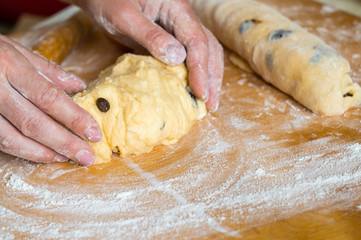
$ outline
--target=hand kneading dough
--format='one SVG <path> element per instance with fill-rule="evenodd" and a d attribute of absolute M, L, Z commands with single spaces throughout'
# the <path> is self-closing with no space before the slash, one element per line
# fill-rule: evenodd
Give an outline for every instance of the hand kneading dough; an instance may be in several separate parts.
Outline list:
<path fill-rule="evenodd" d="M 176 66 L 168 66 L 151 57 L 127 54 L 120 57 L 115 65 L 108 68 L 101 73 L 96 81 L 92 82 L 86 90 L 74 96 L 73 100 L 92 115 L 100 125 L 103 133 L 103 139 L 98 143 L 89 142 L 96 156 L 96 163 L 110 162 L 112 152 L 117 152 L 122 156 L 149 152 L 157 145 L 169 145 L 174 143 L 189 131 L 194 122 L 206 115 L 206 108 L 204 102 L 197 100 L 190 91 L 187 85 L 187 70 L 184 64 Z M 105 99 L 110 103 L 101 112 L 96 103 L 99 97 Z"/>
<path fill-rule="evenodd" d="M 252 0 L 192 0 L 193 8 L 205 26 L 209 28 L 223 44 L 247 60 L 253 69 L 265 80 L 291 96 L 313 111 L 323 115 L 334 115 L 341 114 L 348 109 L 361 103 L 361 90 L 358 84 L 352 82 L 349 63 L 333 49 L 325 44 L 322 40 L 303 29 L 271 8 Z"/>

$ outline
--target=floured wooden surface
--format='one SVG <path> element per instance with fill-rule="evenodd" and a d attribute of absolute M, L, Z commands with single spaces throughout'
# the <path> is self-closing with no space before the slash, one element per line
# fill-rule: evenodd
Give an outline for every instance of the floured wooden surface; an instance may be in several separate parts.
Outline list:
<path fill-rule="evenodd" d="M 198 239 L 223 238 L 268 239 L 272 236 L 278 239 L 359 239 L 361 235 L 359 227 L 361 220 L 361 142 L 361 108 L 355 108 L 339 117 L 321 117 L 311 113 L 289 97 L 263 82 L 256 76 L 239 70 L 226 60 L 225 75 L 220 108 L 216 113 L 197 123 L 179 143 L 170 147 L 158 147 L 154 152 L 140 156 L 121 159 L 117 157 L 109 164 L 98 165 L 87 168 L 67 163 L 59 163 L 48 165 L 35 164 L 2 154 L 0 162 L 0 177 L 2 181 L 0 188 L 0 237 L 9 239 L 22 237 L 51 238 L 108 238 L 143 239 L 166 238 Z M 355 82 L 361 83 L 361 20 L 309 1 L 262 0 L 267 3 L 275 5 L 281 12 L 324 39 L 350 61 Z M 98 69 L 99 59 L 104 56 L 110 62 L 114 48 L 104 49 L 101 44 L 94 48 L 93 41 L 75 51 L 64 64 L 64 67 L 88 79 L 93 79 Z M 78 61 L 83 58 L 88 61 Z"/>

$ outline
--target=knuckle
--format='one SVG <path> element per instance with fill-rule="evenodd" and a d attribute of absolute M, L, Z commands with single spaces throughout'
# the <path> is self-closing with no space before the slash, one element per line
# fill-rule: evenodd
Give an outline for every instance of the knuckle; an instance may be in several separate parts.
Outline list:
<path fill-rule="evenodd" d="M 69 128 L 75 132 L 80 132 L 78 131 L 82 129 L 78 129 L 83 127 L 82 126 L 82 125 L 88 123 L 87 119 L 81 112 L 77 112 L 75 116 L 72 117 L 72 119 L 69 124 Z"/>
<path fill-rule="evenodd" d="M 48 87 L 41 90 L 38 96 L 37 103 L 44 111 L 48 111 L 51 110 L 54 105 L 57 104 L 57 103 L 61 97 L 61 92 L 58 88 L 54 87 Z"/>
<path fill-rule="evenodd" d="M 154 44 L 154 43 L 158 44 L 164 41 L 165 37 L 163 33 L 163 32 L 156 28 L 155 28 L 153 29 L 152 29 L 146 33 L 145 38 L 149 43 Z"/>
<path fill-rule="evenodd" d="M 123 9 L 117 14 L 105 14 L 103 18 L 99 18 L 101 26 L 102 24 L 106 29 L 110 26 L 115 27 L 119 30 L 123 30 L 127 32 L 130 30 L 127 27 L 131 18 L 132 20 L 139 15 L 139 14 L 138 10 L 134 8 L 134 5 L 126 1 L 118 1 L 118 5 L 119 9 Z"/>
<path fill-rule="evenodd" d="M 21 120 L 20 124 L 19 129 L 25 136 L 30 137 L 36 137 L 39 132 L 39 131 L 43 125 L 43 123 L 40 118 L 31 116 L 29 115 L 25 115 Z"/>
<path fill-rule="evenodd" d="M 42 151 L 42 153 L 32 157 L 31 161 L 41 163 L 49 163 L 54 162 L 54 156 L 55 154 L 49 151 L 50 152 L 46 151 Z"/>
<path fill-rule="evenodd" d="M 57 149 L 55 149 L 57 152 L 65 156 L 69 156 L 67 157 L 74 155 L 73 153 L 76 145 L 74 140 L 70 137 L 67 138 L 63 140 L 65 141 L 63 142 L 59 145 Z"/>
<path fill-rule="evenodd" d="M 8 152 L 15 144 L 16 140 L 12 137 L 8 135 L 4 136 L 0 136 L 0 150 L 3 151 Z"/>
<path fill-rule="evenodd" d="M 191 47 L 197 48 L 200 47 L 207 48 L 208 43 L 208 39 L 206 35 L 203 33 L 201 33 L 189 38 L 187 42 L 187 45 Z"/>
<path fill-rule="evenodd" d="M 127 4 L 125 1 L 124 3 L 120 2 L 120 6 L 123 11 L 122 12 L 124 13 L 135 14 L 135 10 L 133 5 L 131 4 Z"/>
<path fill-rule="evenodd" d="M 25 115 L 21 120 L 19 129 L 24 135 L 28 137 L 33 136 L 33 137 L 36 136 L 39 131 L 43 125 L 43 124 L 40 118 L 36 117 L 34 117 L 29 114 L 30 115 Z"/>

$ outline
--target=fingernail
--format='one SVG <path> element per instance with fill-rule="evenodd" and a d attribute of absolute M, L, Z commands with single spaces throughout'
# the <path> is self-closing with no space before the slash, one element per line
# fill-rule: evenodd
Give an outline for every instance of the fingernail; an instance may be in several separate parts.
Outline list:
<path fill-rule="evenodd" d="M 167 62 L 170 64 L 180 64 L 184 61 L 186 57 L 186 53 L 184 47 L 181 45 L 176 44 L 172 44 L 167 46 L 164 53 L 167 59 Z"/>
<path fill-rule="evenodd" d="M 98 128 L 93 126 L 90 126 L 86 128 L 84 133 L 87 139 L 93 142 L 99 142 L 102 138 L 102 133 Z"/>
<path fill-rule="evenodd" d="M 74 80 L 79 83 L 83 90 L 85 89 L 87 85 L 86 84 L 84 81 L 75 75 L 67 73 L 64 71 L 63 73 L 58 76 L 58 79 L 62 81 L 62 82 L 66 82 L 70 79 Z"/>
<path fill-rule="evenodd" d="M 54 162 L 64 162 L 68 161 L 68 158 L 60 154 L 57 154 L 54 158 Z"/>
<path fill-rule="evenodd" d="M 212 110 L 209 111 L 212 113 L 216 112 L 218 110 L 220 101 L 220 95 L 218 92 L 215 98 L 215 102 L 214 107 Z"/>
<path fill-rule="evenodd" d="M 205 103 L 206 102 L 209 100 L 209 93 L 207 89 L 202 97 L 202 99 Z"/>
<path fill-rule="evenodd" d="M 90 166 L 91 165 L 95 162 L 95 158 L 89 151 L 85 150 L 80 150 L 75 156 L 76 160 L 80 163 L 86 166 Z"/>
<path fill-rule="evenodd" d="M 82 79 L 75 75 L 71 74 L 69 74 L 69 77 L 72 78 L 77 81 L 82 85 L 82 86 L 84 90 L 87 86 L 87 85 Z"/>

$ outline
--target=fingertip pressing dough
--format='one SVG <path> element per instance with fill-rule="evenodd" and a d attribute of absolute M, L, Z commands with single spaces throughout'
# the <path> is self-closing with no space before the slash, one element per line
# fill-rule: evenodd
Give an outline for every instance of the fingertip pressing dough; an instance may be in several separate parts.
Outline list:
<path fill-rule="evenodd" d="M 284 92 L 290 95 L 302 104 L 314 112 L 323 115 L 336 115 L 341 114 L 350 108 L 361 104 L 361 89 L 359 85 L 353 82 L 350 76 L 350 65 L 343 57 L 319 38 L 313 35 L 266 5 L 250 0 L 194 0 L 191 5 L 205 26 L 209 28 L 223 44 L 247 60 L 252 68 L 265 80 Z"/>
<path fill-rule="evenodd" d="M 169 66 L 149 56 L 142 56 L 130 54 L 125 54 L 118 59 L 116 64 L 103 71 L 94 82 L 90 84 L 86 90 L 75 95 L 73 99 L 77 104 L 89 112 L 99 124 L 103 133 L 103 139 L 97 143 L 89 142 L 94 152 L 96 159 L 95 163 L 102 163 L 111 161 L 112 152 L 118 152 L 120 156 L 150 152 L 156 145 L 168 145 L 173 144 L 189 131 L 194 122 L 206 115 L 206 108 L 204 102 L 195 98 L 188 86 L 188 72 L 184 64 L 176 66 Z"/>

